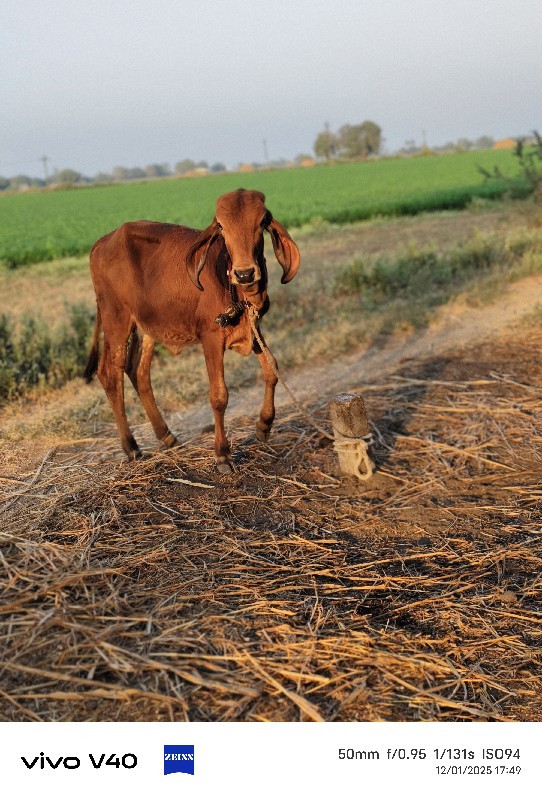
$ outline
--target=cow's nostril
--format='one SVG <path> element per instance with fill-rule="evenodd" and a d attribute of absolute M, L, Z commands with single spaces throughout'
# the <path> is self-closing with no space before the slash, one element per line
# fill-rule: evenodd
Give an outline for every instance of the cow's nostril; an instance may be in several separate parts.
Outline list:
<path fill-rule="evenodd" d="M 235 274 L 237 278 L 240 283 L 250 283 L 254 281 L 255 271 L 253 267 L 249 269 L 241 270 L 235 270 Z"/>

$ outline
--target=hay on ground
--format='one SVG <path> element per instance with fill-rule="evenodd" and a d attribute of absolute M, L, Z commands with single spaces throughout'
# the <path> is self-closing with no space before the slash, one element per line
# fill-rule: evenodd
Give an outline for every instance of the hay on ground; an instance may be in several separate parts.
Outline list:
<path fill-rule="evenodd" d="M 0 479 L 5 504 L 0 536 L 0 720 L 441 720 L 542 720 L 540 625 L 542 458 L 542 331 L 425 361 L 412 361 L 379 385 L 348 387 L 362 391 L 373 423 L 379 472 L 368 485 L 339 477 L 332 446 L 293 412 L 281 414 L 268 446 L 253 436 L 254 419 L 230 423 L 238 471 L 231 477 L 217 476 L 213 466 L 211 433 L 193 438 L 176 451 L 156 454 L 138 464 L 121 463 L 115 435 L 50 453 L 31 474 Z M 311 409 L 325 423 L 324 401 Z"/>

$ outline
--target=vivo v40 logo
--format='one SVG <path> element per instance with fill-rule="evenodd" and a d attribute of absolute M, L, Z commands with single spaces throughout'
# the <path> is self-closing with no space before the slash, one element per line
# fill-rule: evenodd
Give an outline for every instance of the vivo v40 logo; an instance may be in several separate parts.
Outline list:
<path fill-rule="evenodd" d="M 27 769 L 51 769 L 55 770 L 59 768 L 70 769 L 78 769 L 81 765 L 81 759 L 77 756 L 49 756 L 44 754 L 44 752 L 40 752 L 40 754 L 32 758 L 20 757 Z M 88 758 L 91 764 L 94 769 L 99 769 L 103 766 L 112 766 L 118 768 L 132 769 L 137 766 L 137 756 L 129 752 L 119 757 L 114 753 L 108 756 L 104 753 L 98 755 L 88 754 Z"/>

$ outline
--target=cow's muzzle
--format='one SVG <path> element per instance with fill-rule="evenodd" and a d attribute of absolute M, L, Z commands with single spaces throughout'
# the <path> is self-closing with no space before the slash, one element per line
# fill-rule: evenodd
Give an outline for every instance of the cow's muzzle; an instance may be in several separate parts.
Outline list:
<path fill-rule="evenodd" d="M 234 277 L 234 282 L 243 285 L 254 283 L 255 281 L 259 279 L 259 275 L 256 275 L 256 271 L 254 267 L 252 267 L 245 269 L 233 269 Z"/>

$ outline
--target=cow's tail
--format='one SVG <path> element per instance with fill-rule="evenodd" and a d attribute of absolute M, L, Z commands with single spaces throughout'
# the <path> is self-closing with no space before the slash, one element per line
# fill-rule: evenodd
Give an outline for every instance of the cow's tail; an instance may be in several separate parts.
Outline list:
<path fill-rule="evenodd" d="M 98 368 L 99 360 L 99 338 L 101 326 L 101 321 L 99 308 L 97 308 L 95 327 L 92 345 L 83 375 L 87 383 L 90 383 Z"/>

